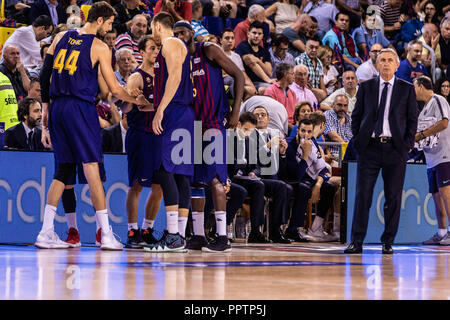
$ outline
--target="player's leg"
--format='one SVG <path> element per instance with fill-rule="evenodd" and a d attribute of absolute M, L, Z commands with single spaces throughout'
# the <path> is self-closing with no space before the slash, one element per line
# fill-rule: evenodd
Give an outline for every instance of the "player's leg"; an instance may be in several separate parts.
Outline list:
<path fill-rule="evenodd" d="M 185 234 L 188 218 L 189 212 L 191 205 L 191 190 L 189 178 L 188 176 L 176 174 L 174 177 L 176 182 L 179 195 L 179 201 L 178 214 L 179 212 L 178 221 L 178 230 L 181 236 L 185 239 Z"/>
<path fill-rule="evenodd" d="M 140 231 L 138 227 L 137 221 L 138 213 L 139 200 L 143 187 L 135 180 L 134 184 L 129 188 L 126 199 L 126 208 L 128 219 L 128 230 L 127 241 L 126 248 L 142 248 L 145 243 L 143 242 Z"/>
<path fill-rule="evenodd" d="M 99 171 L 99 167 L 97 162 L 91 162 L 89 163 L 83 163 L 83 170 L 89 186 L 91 200 L 96 211 L 96 216 L 100 224 L 102 230 L 101 243 L 101 249 L 106 250 L 122 250 L 123 248 L 122 244 L 115 239 L 111 226 L 109 225 L 109 221 L 108 212 L 106 208 L 105 194 Z"/>
<path fill-rule="evenodd" d="M 450 218 L 450 185 L 443 187 L 439 188 L 439 195 L 440 199 L 439 212 L 440 216 L 438 218 L 437 216 L 438 220 L 439 229 L 443 229 L 447 228 L 447 232 L 445 236 L 440 242 L 441 245 L 450 245 L 450 230 L 450 226 L 448 226 L 447 222 L 447 218 Z M 435 203 L 437 208 L 439 206 Z"/>
<path fill-rule="evenodd" d="M 189 239 L 186 244 L 186 248 L 190 250 L 202 250 L 202 248 L 208 244 L 205 234 L 205 229 L 204 225 L 205 219 L 204 215 L 205 199 L 205 190 L 202 188 L 194 188 L 192 198 L 191 196 L 192 210 L 192 216 L 193 230 L 194 236 Z"/>
<path fill-rule="evenodd" d="M 153 228 L 156 217 L 160 207 L 161 202 L 163 195 L 162 187 L 158 184 L 151 184 L 151 191 L 147 199 L 145 210 L 145 217 L 144 217 L 141 230 L 143 239 L 146 244 L 153 244 L 157 242 L 156 238 L 153 235 Z"/>

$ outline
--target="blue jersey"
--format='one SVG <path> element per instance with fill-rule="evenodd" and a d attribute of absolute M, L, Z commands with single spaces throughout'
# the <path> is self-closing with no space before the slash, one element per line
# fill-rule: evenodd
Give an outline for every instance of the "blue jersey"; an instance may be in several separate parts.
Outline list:
<path fill-rule="evenodd" d="M 98 93 L 98 63 L 93 68 L 91 58 L 91 48 L 95 35 L 93 34 L 84 34 L 80 35 L 77 30 L 68 30 L 55 47 L 54 58 L 50 90 L 50 97 L 53 99 L 59 97 L 75 97 L 90 103 L 95 103 L 95 99 Z"/>
<path fill-rule="evenodd" d="M 152 123 L 155 112 L 143 112 L 139 110 L 137 106 L 133 104 L 132 110 L 127 113 L 127 118 L 128 126 L 135 129 L 139 131 L 144 131 L 149 133 L 153 133 L 152 127 Z M 152 76 L 139 68 L 134 71 L 141 75 L 143 82 L 143 94 L 146 99 L 150 102 L 154 102 L 153 93 L 153 76 Z"/>
<path fill-rule="evenodd" d="M 181 80 L 177 90 L 171 101 L 168 105 L 192 105 L 193 101 L 193 85 L 191 77 L 191 69 L 189 49 L 186 47 L 187 50 L 182 67 L 182 71 Z M 161 102 L 165 90 L 165 86 L 168 78 L 168 74 L 167 67 L 165 59 L 162 54 L 162 47 L 154 63 L 155 85 L 154 96 L 154 100 L 155 110 Z M 174 38 L 180 41 L 178 38 Z"/>
<path fill-rule="evenodd" d="M 201 120 L 204 129 L 214 128 L 219 129 L 224 128 L 224 120 L 230 109 L 230 105 L 226 94 L 223 80 L 222 69 L 216 64 L 208 59 L 204 52 L 204 43 L 197 41 L 195 53 L 191 56 L 193 69 L 194 91 L 194 111 L 196 120 Z"/>

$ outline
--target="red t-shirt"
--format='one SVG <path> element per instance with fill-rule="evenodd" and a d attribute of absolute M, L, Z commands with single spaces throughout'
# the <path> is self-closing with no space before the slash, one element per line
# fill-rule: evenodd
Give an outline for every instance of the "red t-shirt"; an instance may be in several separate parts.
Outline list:
<path fill-rule="evenodd" d="M 192 20 L 192 5 L 190 2 L 186 1 L 180 1 L 178 6 L 175 6 L 175 10 L 183 19 L 188 21 L 191 22 Z M 154 11 L 154 15 L 155 15 L 161 11 L 162 5 L 162 0 L 158 0 L 158 1 L 155 6 Z M 169 12 L 166 8 L 166 12 L 170 13 Z M 171 0 L 167 0 L 165 1 L 169 1 Z"/>

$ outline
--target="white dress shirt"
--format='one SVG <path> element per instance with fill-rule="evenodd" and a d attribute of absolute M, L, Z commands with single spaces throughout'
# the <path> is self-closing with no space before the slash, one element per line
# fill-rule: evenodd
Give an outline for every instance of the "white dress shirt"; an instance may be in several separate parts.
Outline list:
<path fill-rule="evenodd" d="M 14 31 L 4 44 L 4 48 L 9 45 L 13 45 L 18 46 L 20 54 L 20 58 L 26 69 L 33 69 L 39 65 L 42 61 L 40 54 L 40 42 L 36 40 L 36 36 L 32 25 L 25 27 L 21 27 Z M 2 56 L 0 62 L 3 62 L 3 51 Z"/>
<path fill-rule="evenodd" d="M 386 104 L 383 117 L 383 129 L 381 134 L 380 137 L 392 137 L 391 130 L 390 132 L 389 117 L 390 105 L 391 101 L 392 93 L 395 77 L 394 75 L 388 82 L 389 83 L 388 88 L 387 95 Z M 379 90 L 378 105 L 380 104 L 382 92 L 384 87 L 385 80 L 383 80 L 380 76 Z M 375 131 L 372 136 L 373 137 L 375 137 Z"/>
<path fill-rule="evenodd" d="M 373 64 L 371 59 L 369 59 L 358 67 L 356 71 L 356 75 L 357 77 L 359 82 L 361 82 L 366 81 L 375 77 L 378 76 L 378 71 Z"/>

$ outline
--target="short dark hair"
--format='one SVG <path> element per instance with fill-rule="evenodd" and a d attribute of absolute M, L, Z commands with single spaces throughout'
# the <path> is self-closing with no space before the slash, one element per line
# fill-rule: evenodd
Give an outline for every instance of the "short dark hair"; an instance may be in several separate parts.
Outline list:
<path fill-rule="evenodd" d="M 288 45 L 290 44 L 289 40 L 285 35 L 281 34 L 277 34 L 273 37 L 272 42 L 272 46 L 277 47 L 279 47 L 282 43 Z"/>
<path fill-rule="evenodd" d="M 104 1 L 98 1 L 100 2 L 95 2 L 91 7 L 88 13 L 88 17 L 87 17 L 86 21 L 91 23 L 97 21 L 98 18 L 108 19 L 111 17 L 117 17 L 117 13 L 116 11 L 111 5 Z"/>
<path fill-rule="evenodd" d="M 19 121 L 21 122 L 25 121 L 25 116 L 27 116 L 29 115 L 29 111 L 30 105 L 35 104 L 33 103 L 38 103 L 40 104 L 39 100 L 38 100 L 34 98 L 26 97 L 19 102 L 17 112 L 17 116 Z"/>
<path fill-rule="evenodd" d="M 311 125 L 314 126 L 313 122 L 309 119 L 303 119 L 299 121 L 298 127 L 300 128 L 301 124 L 307 125 Z"/>
<path fill-rule="evenodd" d="M 311 21 L 315 22 L 313 23 L 318 23 L 318 21 L 314 16 L 310 16 Z"/>
<path fill-rule="evenodd" d="M 43 45 L 40 49 L 40 55 L 43 60 L 44 60 L 44 49 L 50 47 L 51 44 L 49 43 L 47 43 Z"/>
<path fill-rule="evenodd" d="M 429 90 L 433 90 L 433 85 L 431 79 L 428 77 L 423 75 L 414 79 L 414 81 L 416 81 L 418 85 L 422 85 L 425 89 Z"/>
<path fill-rule="evenodd" d="M 53 26 L 53 22 L 51 18 L 49 16 L 45 15 L 40 15 L 33 21 L 32 26 L 35 27 L 45 26 L 46 29 L 51 26 Z"/>
<path fill-rule="evenodd" d="M 363 10 L 361 18 L 364 22 L 367 16 L 371 16 L 376 15 L 376 10 L 371 8 L 372 7 L 369 7 L 365 10 Z"/>
<path fill-rule="evenodd" d="M 153 17 L 152 21 L 153 23 L 157 23 L 157 22 L 164 26 L 164 27 L 169 29 L 173 29 L 175 22 L 171 14 L 170 14 L 166 12 L 159 12 L 158 14 Z"/>
<path fill-rule="evenodd" d="M 148 41 L 152 41 L 155 42 L 154 38 L 150 35 L 144 35 L 140 41 L 139 40 L 138 46 L 138 50 L 141 51 L 145 51 L 146 46 Z"/>
<path fill-rule="evenodd" d="M 255 115 L 253 113 L 249 112 L 243 112 L 239 117 L 239 122 L 242 124 L 249 122 L 254 125 L 256 126 L 257 124 L 257 119 Z"/>
<path fill-rule="evenodd" d="M 260 108 L 260 109 L 264 109 L 266 112 L 268 116 L 269 114 L 269 113 L 267 109 L 263 106 L 261 105 L 256 106 L 253 110 L 252 113 L 257 109 Z"/>
<path fill-rule="evenodd" d="M 264 30 L 264 26 L 262 22 L 258 21 L 255 21 L 251 23 L 249 27 L 249 32 L 253 29 L 260 29 Z"/>
<path fill-rule="evenodd" d="M 344 12 L 338 12 L 335 17 L 335 21 L 337 21 L 339 17 L 339 15 L 347 15 L 345 16 L 350 17 L 348 13 Z"/>
<path fill-rule="evenodd" d="M 276 66 L 275 73 L 276 78 L 278 81 L 282 79 L 289 71 L 291 69 L 293 69 L 293 66 L 287 63 L 281 63 Z"/>
<path fill-rule="evenodd" d="M 326 122 L 326 118 L 324 114 L 323 113 L 319 111 L 316 111 L 309 114 L 308 119 L 309 120 L 312 122 L 313 126 L 317 126 L 321 124 Z"/>
<path fill-rule="evenodd" d="M 223 29 L 223 30 L 221 34 L 221 38 L 222 38 L 224 34 L 228 32 L 232 32 L 234 35 L 234 30 L 230 28 L 227 28 Z"/>
<path fill-rule="evenodd" d="M 307 39 L 306 44 L 309 40 L 310 41 L 318 42 L 320 46 L 321 43 L 317 35 L 315 35 Z"/>

